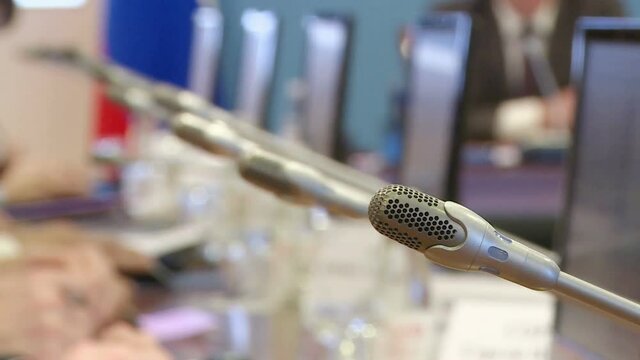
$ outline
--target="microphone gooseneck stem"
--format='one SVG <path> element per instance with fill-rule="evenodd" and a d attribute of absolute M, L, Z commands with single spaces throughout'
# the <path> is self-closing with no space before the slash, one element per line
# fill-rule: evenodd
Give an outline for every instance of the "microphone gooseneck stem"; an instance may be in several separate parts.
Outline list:
<path fill-rule="evenodd" d="M 336 180 L 363 191 L 373 194 L 386 184 L 377 178 L 354 169 L 349 166 L 325 157 L 304 146 L 286 142 L 270 133 L 254 126 L 223 110 L 216 107 L 197 95 L 165 84 L 161 86 L 165 97 L 174 98 L 185 96 L 191 101 L 183 102 L 177 101 L 163 111 L 167 113 L 191 113 L 210 121 L 222 122 L 231 129 L 240 137 L 254 143 L 267 151 L 313 167 Z M 154 92 L 158 84 L 141 75 L 117 65 L 93 59 L 72 49 L 64 48 L 45 48 L 34 48 L 28 51 L 31 58 L 52 61 L 62 63 L 83 71 L 97 80 L 107 85 L 114 95 L 122 95 L 123 89 L 138 88 L 143 91 Z M 161 106 L 157 104 L 152 108 L 138 108 L 135 110 L 155 113 Z"/>
<path fill-rule="evenodd" d="M 634 302 L 615 294 L 605 290 L 585 281 L 563 272 L 561 272 L 556 287 L 551 291 L 555 294 L 561 297 L 575 301 L 587 306 L 619 321 L 634 325 L 636 330 L 640 331 L 640 305 Z"/>
<path fill-rule="evenodd" d="M 228 121 L 227 123 L 241 136 L 260 145 L 263 149 L 302 163 L 308 164 L 339 181 L 346 183 L 363 191 L 367 191 L 373 195 L 378 189 L 387 184 L 375 177 L 357 170 L 349 166 L 315 152 L 307 147 L 293 143 L 284 141 L 280 138 L 266 131 L 259 129 L 244 121 L 236 119 L 236 121 Z"/>
<path fill-rule="evenodd" d="M 279 139 L 259 129 L 252 128 L 224 111 L 210 107 L 218 115 L 207 117 L 191 115 L 184 109 L 164 109 L 172 119 L 172 130 L 183 139 L 209 152 L 234 158 L 244 170 L 243 176 L 256 184 L 274 192 L 281 191 L 286 195 L 303 200 L 312 200 L 342 214 L 366 218 L 369 199 L 383 185 L 382 181 L 301 147 L 284 143 Z M 560 273 L 556 284 L 551 291 L 558 296 L 578 302 L 604 313 L 610 317 L 629 323 L 640 329 L 640 305 L 565 273 Z M 98 76 L 89 70 L 91 74 L 109 85 L 128 88 L 126 77 L 132 78 L 134 88 L 147 81 L 130 74 L 122 77 L 116 66 L 93 63 L 87 59 L 85 62 L 98 69 L 98 73 L 116 74 L 112 76 Z M 141 101 L 136 107 L 138 111 L 155 113 L 156 109 L 154 104 Z M 255 157 L 245 156 L 256 149 L 262 151 L 263 155 Z M 527 242 L 515 236 L 514 240 L 529 248 Z M 140 88 L 148 91 L 145 85 Z M 286 190 L 283 185 L 291 186 Z"/>

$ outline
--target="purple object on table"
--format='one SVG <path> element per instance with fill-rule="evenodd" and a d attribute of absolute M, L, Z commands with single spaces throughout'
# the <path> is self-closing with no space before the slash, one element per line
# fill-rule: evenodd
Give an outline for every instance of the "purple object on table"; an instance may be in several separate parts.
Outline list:
<path fill-rule="evenodd" d="M 481 214 L 487 216 L 507 216 L 516 217 L 547 216 L 555 218 L 559 215 L 564 199 L 565 168 L 560 165 L 552 166 L 535 165 L 531 166 L 524 166 L 512 169 L 502 170 L 487 166 L 472 166 L 462 169 L 460 184 L 460 202 Z"/>
<path fill-rule="evenodd" d="M 108 212 L 118 207 L 120 203 L 120 198 L 117 192 L 95 195 L 88 197 L 76 197 L 16 204 L 7 206 L 4 210 L 13 218 L 17 220 L 28 221 L 43 220 L 68 217 L 74 217 L 91 215 Z"/>
<path fill-rule="evenodd" d="M 177 308 L 167 309 L 142 315 L 138 319 L 139 325 L 143 330 L 161 342 L 170 342 L 185 339 L 205 333 L 214 330 L 219 326 L 214 314 L 204 311 L 192 308 L 184 308 Z"/>

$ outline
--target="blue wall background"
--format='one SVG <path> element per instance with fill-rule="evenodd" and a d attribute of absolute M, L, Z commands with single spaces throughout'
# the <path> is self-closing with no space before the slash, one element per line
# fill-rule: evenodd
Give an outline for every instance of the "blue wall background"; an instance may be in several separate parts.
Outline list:
<path fill-rule="evenodd" d="M 640 1 L 636 0 L 626 0 L 626 4 L 629 14 L 636 17 L 640 17 Z"/>
<path fill-rule="evenodd" d="M 343 12 L 354 16 L 355 29 L 349 78 L 345 114 L 345 130 L 349 139 L 354 147 L 360 149 L 371 149 L 379 147 L 384 132 L 390 106 L 389 94 L 393 87 L 399 85 L 402 78 L 401 63 L 396 47 L 396 43 L 401 25 L 416 19 L 427 6 L 426 0 L 408 0 L 400 1 L 376 0 L 221 0 L 221 6 L 225 17 L 226 27 L 225 44 L 240 44 L 242 40 L 238 24 L 241 12 L 248 7 L 274 10 L 281 18 L 282 23 L 280 49 L 273 94 L 269 117 L 269 126 L 273 129 L 277 129 L 289 106 L 286 96 L 286 85 L 289 80 L 300 75 L 302 71 L 303 42 L 302 21 L 304 16 L 319 11 Z M 227 46 L 222 65 L 222 75 L 226 95 L 235 94 L 234 80 L 237 74 L 240 52 L 238 46 Z M 229 107 L 232 103 L 229 96 L 222 104 Z"/>

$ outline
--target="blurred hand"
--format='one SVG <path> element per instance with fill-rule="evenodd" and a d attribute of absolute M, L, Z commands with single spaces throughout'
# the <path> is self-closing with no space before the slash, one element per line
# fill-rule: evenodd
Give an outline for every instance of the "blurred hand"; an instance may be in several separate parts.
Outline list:
<path fill-rule="evenodd" d="M 100 247 L 103 252 L 113 263 L 118 270 L 127 274 L 149 274 L 154 270 L 155 262 L 153 259 L 121 245 L 116 240 L 104 235 L 93 235 L 95 241 Z"/>
<path fill-rule="evenodd" d="M 46 359 L 59 358 L 65 349 L 77 342 L 90 336 L 94 330 L 91 312 L 86 296 L 86 290 L 76 281 L 71 278 L 61 265 L 51 258 L 49 263 L 41 263 L 36 266 L 22 261 L 5 262 L 0 265 L 0 353 L 28 355 L 34 359 Z"/>
<path fill-rule="evenodd" d="M 112 265 L 120 272 L 137 274 L 142 273 L 148 273 L 153 270 L 155 263 L 153 259 L 125 247 L 119 244 L 117 239 L 107 235 L 94 233 L 83 229 L 78 226 L 66 221 L 52 221 L 36 225 L 25 226 L 13 223 L 10 219 L 0 213 L 0 229 L 14 229 L 8 231 L 14 231 L 22 235 L 17 239 L 33 246 L 35 250 L 43 246 L 52 245 L 56 245 L 64 247 L 73 247 L 79 244 L 91 244 L 99 249 Z"/>
<path fill-rule="evenodd" d="M 106 330 L 97 340 L 87 341 L 81 343 L 75 346 L 63 356 L 63 360 L 84 360 L 88 359 L 97 360 L 170 360 L 169 355 L 162 349 L 161 349 L 151 337 L 127 325 L 121 324 L 117 324 Z"/>
<path fill-rule="evenodd" d="M 89 169 L 67 163 L 63 159 L 50 158 L 22 152 L 13 152 L 7 164 L 0 181 L 0 185 L 5 197 L 5 201 L 9 203 L 15 203 L 55 198 L 87 195 L 90 191 L 90 174 Z"/>
<path fill-rule="evenodd" d="M 544 123 L 546 128 L 551 129 L 571 129 L 574 123 L 576 111 L 576 96 L 575 91 L 571 88 L 565 88 L 549 98 L 544 99 L 545 116 Z"/>
<path fill-rule="evenodd" d="M 15 238 L 21 249 L 21 257 L 12 261 L 0 262 L 0 353 L 27 353 L 38 359 L 58 358 L 65 349 L 79 341 L 88 338 L 106 325 L 133 313 L 130 286 L 118 274 L 116 270 L 121 269 L 131 272 L 148 271 L 154 265 L 150 259 L 115 244 L 113 239 L 89 233 L 70 223 L 59 221 L 27 226 L 13 222 L 9 219 L 2 222 L 0 229 Z"/>
<path fill-rule="evenodd" d="M 129 274 L 144 274 L 152 271 L 155 263 L 153 259 L 134 251 L 119 244 L 117 239 L 111 236 L 92 232 L 84 229 L 70 222 L 60 220 L 27 226 L 15 222 L 7 215 L 0 211 L 0 231 L 6 231 L 15 235 L 19 241 L 25 245 L 27 249 L 37 254 L 47 250 L 49 246 L 72 248 L 79 244 L 91 244 L 99 249 L 102 253 L 118 271 Z"/>
<path fill-rule="evenodd" d="M 122 249 L 115 245 L 105 245 L 108 240 L 83 230 L 72 224 L 64 222 L 52 222 L 34 226 L 16 226 L 10 231 L 22 244 L 25 257 L 30 263 L 36 265 L 41 262 L 49 263 L 53 259 L 62 264 L 69 278 L 82 287 L 86 294 L 93 321 L 97 328 L 123 317 L 132 312 L 131 290 L 128 284 L 117 272 L 119 264 L 130 269 L 143 270 L 151 267 L 152 262 L 147 258 L 134 252 Z"/>

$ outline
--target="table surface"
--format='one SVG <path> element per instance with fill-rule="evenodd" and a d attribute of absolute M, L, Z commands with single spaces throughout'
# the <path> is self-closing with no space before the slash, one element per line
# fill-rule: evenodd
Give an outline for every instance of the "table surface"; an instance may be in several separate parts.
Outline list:
<path fill-rule="evenodd" d="M 213 329 L 191 337 L 163 343 L 177 359 L 285 359 L 327 359 L 327 352 L 303 326 L 295 296 L 291 300 L 278 303 L 266 310 L 258 311 L 245 308 L 240 305 L 230 306 L 224 311 L 212 311 L 216 324 Z M 421 310 L 432 323 L 427 329 L 432 329 L 429 353 L 436 354 L 441 333 L 438 329 L 446 327 L 448 313 L 453 306 L 461 301 L 482 301 L 494 300 L 514 305 L 539 304 L 546 304 L 548 311 L 553 312 L 553 300 L 549 294 L 531 291 L 486 274 L 470 274 L 446 271 L 436 271 L 431 275 L 430 288 L 432 292 L 429 308 L 414 309 L 412 314 L 418 314 Z M 147 287 L 138 292 L 138 306 L 147 314 L 167 309 L 185 307 L 195 303 L 184 293 L 178 293 L 155 287 Z M 492 341 L 502 342 L 500 333 L 496 332 Z M 486 338 L 492 334 L 482 334 Z"/>
<path fill-rule="evenodd" d="M 529 164 L 506 169 L 484 164 L 467 165 L 461 170 L 459 186 L 460 202 L 501 227 L 540 244 L 548 246 L 555 222 L 562 210 L 564 199 L 565 168 L 561 163 L 546 164 Z M 290 303 L 271 313 L 248 312 L 239 307 L 234 311 L 214 312 L 216 326 L 211 330 L 190 338 L 164 343 L 179 359 L 196 359 L 295 358 L 303 352 L 305 358 L 321 358 L 323 350 L 301 326 L 296 303 Z M 109 197 L 98 197 L 87 200 L 69 199 L 53 202 L 48 202 L 41 206 L 24 206 L 16 209 L 24 219 L 45 218 L 50 213 L 73 217 L 76 213 L 110 211 L 118 206 L 117 196 L 113 194 Z M 186 305 L 188 294 L 171 291 L 166 288 L 145 286 L 138 294 L 138 306 L 144 314 Z M 271 356 L 258 356 L 266 350 L 274 352 Z"/>
<path fill-rule="evenodd" d="M 489 216 L 534 217 L 556 217 L 561 212 L 565 196 L 565 169 L 561 164 L 555 165 L 539 165 L 533 164 L 504 169 L 487 166 L 467 166 L 462 169 L 459 183 L 460 193 L 460 201 L 477 212 Z"/>

